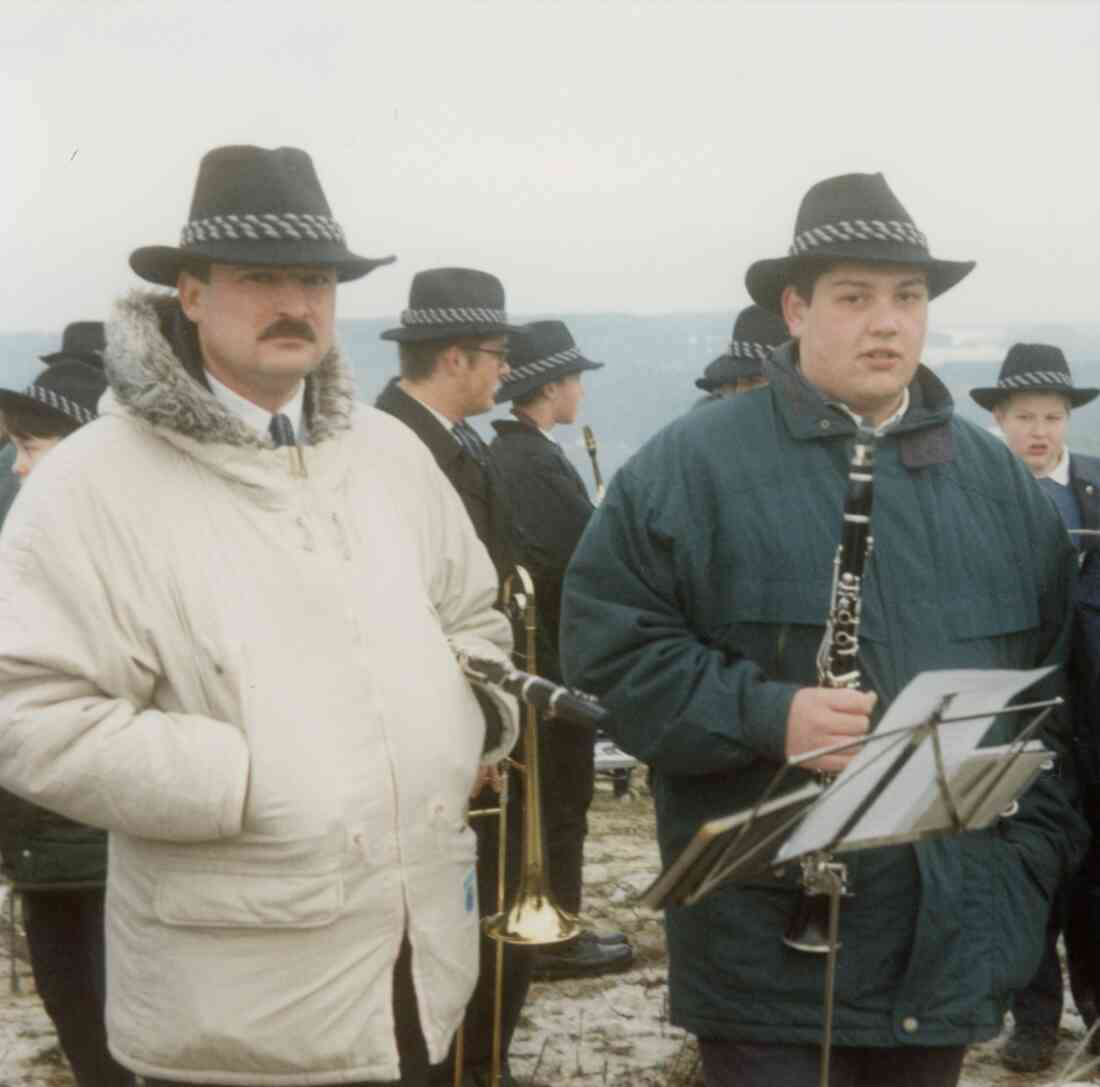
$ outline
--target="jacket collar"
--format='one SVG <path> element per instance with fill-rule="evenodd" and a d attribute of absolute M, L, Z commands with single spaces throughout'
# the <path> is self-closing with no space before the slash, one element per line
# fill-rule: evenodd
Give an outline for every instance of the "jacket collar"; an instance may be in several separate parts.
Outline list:
<path fill-rule="evenodd" d="M 449 464 L 461 455 L 462 450 L 452 433 L 445 428 L 432 411 L 402 389 L 397 378 L 392 378 L 375 401 L 375 407 L 397 418 L 415 432 L 420 439 L 428 448 L 436 462 L 441 466 Z"/>
<path fill-rule="evenodd" d="M 216 444 L 261 450 L 273 446 L 269 437 L 260 434 L 217 400 L 200 372 L 195 374 L 196 360 L 180 322 L 180 308 L 175 296 L 138 290 L 119 301 L 107 329 L 106 369 L 110 387 L 107 410 L 127 412 L 162 432 L 174 434 L 201 445 Z M 314 372 L 306 378 L 306 403 L 311 441 L 316 446 L 350 429 L 355 407 L 355 392 L 352 377 L 339 347 L 334 345 Z"/>
<path fill-rule="evenodd" d="M 493 420 L 491 424 L 497 434 L 503 437 L 527 435 L 528 436 L 538 436 L 552 445 L 557 445 L 536 424 L 527 421 L 513 418 L 502 418 L 504 419 Z"/>
<path fill-rule="evenodd" d="M 1069 465 L 1070 485 L 1078 502 L 1085 528 L 1092 530 L 1100 530 L 1100 459 L 1071 452 Z M 1085 537 L 1080 550 L 1100 550 L 1100 537 Z"/>
<path fill-rule="evenodd" d="M 855 434 L 857 426 L 849 414 L 829 404 L 812 384 L 806 380 L 799 367 L 797 342 L 791 341 L 777 348 L 764 366 L 774 403 L 791 436 L 797 440 L 820 440 Z M 910 404 L 905 417 L 882 437 L 881 441 L 897 439 L 902 463 L 911 469 L 951 462 L 954 456 L 954 445 L 950 425 L 953 414 L 953 400 L 946 387 L 933 372 L 921 364 L 909 386 Z"/>

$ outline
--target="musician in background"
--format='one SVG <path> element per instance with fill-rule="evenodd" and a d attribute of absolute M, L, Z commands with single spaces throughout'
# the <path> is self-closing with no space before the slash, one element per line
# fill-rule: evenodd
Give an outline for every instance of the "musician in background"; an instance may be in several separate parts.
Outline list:
<path fill-rule="evenodd" d="M 1086 534 L 1100 530 L 1100 458 L 1069 452 L 1066 441 L 1071 410 L 1089 403 L 1100 394 L 1100 389 L 1076 387 L 1062 349 L 1046 344 L 1015 344 L 1008 350 L 995 386 L 971 389 L 970 395 L 981 407 L 991 411 L 1009 447 L 1026 465 L 1057 508 L 1077 548 L 1082 569 L 1077 592 L 1077 626 L 1088 625 L 1100 604 L 1096 566 L 1100 563 L 1100 538 Z M 1031 982 L 1013 997 L 1014 1032 L 1002 1051 L 1003 1064 L 1018 1072 L 1039 1072 L 1053 1064 L 1063 1006 L 1063 978 L 1056 944 L 1065 927 L 1067 963 L 1076 1004 L 1089 1027 L 1097 1020 L 1100 991 L 1100 952 L 1095 934 L 1100 930 L 1100 911 L 1092 904 L 1100 870 L 1100 851 L 1091 847 L 1083 871 L 1062 886 L 1051 912 L 1043 958 Z M 1086 628 L 1076 630 L 1072 650 L 1074 748 L 1085 811 L 1095 835 L 1100 826 L 1100 778 L 1093 685 L 1100 658 Z"/>
<path fill-rule="evenodd" d="M 474 269 L 442 268 L 417 272 L 410 287 L 409 305 L 401 315 L 400 326 L 382 333 L 382 338 L 399 344 L 400 376 L 389 383 L 376 400 L 376 407 L 404 423 L 424 444 L 460 498 L 502 582 L 514 568 L 511 521 L 505 487 L 490 459 L 488 447 L 467 420 L 490 410 L 501 381 L 509 372 L 509 337 L 520 329 L 507 323 L 504 288 L 495 276 Z M 490 1082 L 497 944 L 482 934 L 478 982 L 467 1009 L 464 1032 L 464 1076 L 469 1087 L 483 1087 Z M 526 948 L 506 943 L 503 958 L 503 1002 L 501 1052 L 505 1061 L 504 1084 L 512 1083 L 506 1064 L 509 1046 L 530 985 L 531 952 Z M 471 822 L 477 838 L 477 877 L 479 910 L 482 918 L 497 912 L 499 820 L 483 816 Z M 506 867 L 510 892 L 516 887 L 520 871 L 523 822 L 522 790 L 512 788 L 509 799 Z M 496 807 L 498 778 L 480 788 L 470 803 L 475 810 Z"/>
<path fill-rule="evenodd" d="M 705 367 L 703 376 L 695 380 L 696 387 L 709 394 L 698 401 L 700 405 L 748 391 L 766 383 L 763 367 L 774 349 L 789 339 L 787 327 L 781 317 L 753 303 L 740 311 L 734 323 L 729 349 Z"/>
<path fill-rule="evenodd" d="M 1063 662 L 1075 555 L 1053 508 L 1003 443 L 953 414 L 951 395 L 931 370 L 921 366 L 929 301 L 957 284 L 974 265 L 932 258 L 923 235 L 880 174 L 851 174 L 812 186 L 800 206 L 789 255 L 752 264 L 745 279 L 752 299 L 785 319 L 793 338 L 764 365 L 769 385 L 682 417 L 650 441 L 616 476 L 576 552 L 565 582 L 561 644 L 565 677 L 602 698 L 611 712 L 610 731 L 622 747 L 653 767 L 660 845 L 666 863 L 680 853 L 702 821 L 752 806 L 784 759 L 862 736 L 910 679 L 929 668 L 1031 668 Z M 1050 898 L 1080 857 L 1086 835 L 1058 773 L 1045 773 L 1021 800 L 1019 813 L 987 831 L 847 856 L 851 896 L 842 899 L 833 1060 L 834 1083 L 947 1087 L 957 1082 L 966 1045 L 998 1034 L 1011 992 L 1027 983 L 1039 959 Z M 707 1087 L 818 1084 L 825 956 L 793 949 L 781 939 L 800 896 L 798 865 L 776 877 L 719 888 L 693 907 L 668 909 L 671 1019 L 698 1036 Z M 864 571 L 859 662 L 865 690 L 820 687 L 815 659 L 823 638 L 854 435 L 861 421 L 875 431 L 873 549 Z M 808 770 L 840 771 L 854 755 L 851 751 L 810 760 Z M 1003 741 L 1021 722 L 1006 716 L 988 738 Z"/>
<path fill-rule="evenodd" d="M 98 321 L 79 321 L 68 324 L 63 333 L 61 350 L 40 356 L 40 360 L 48 366 L 61 362 L 77 362 L 103 370 L 102 352 L 105 346 L 103 323 Z M 8 434 L 0 432 L 0 525 L 18 492 L 18 478 L 12 471 L 17 454 Z"/>
<path fill-rule="evenodd" d="M 582 375 L 603 366 L 582 356 L 564 322 L 548 320 L 528 324 L 510 343 L 510 369 L 496 395 L 497 403 L 511 402 L 514 420 L 493 421 L 496 436 L 490 447 L 491 458 L 506 486 L 514 530 L 513 539 L 518 561 L 531 572 L 536 590 L 537 618 L 537 673 L 561 683 L 558 641 L 562 579 L 569 561 L 594 508 L 583 481 L 553 434 L 556 427 L 575 423 L 584 394 Z M 594 794 L 594 734 L 590 729 L 554 721 L 540 729 L 540 765 L 550 889 L 559 907 L 573 914 L 581 913 L 583 848 L 587 828 L 587 812 Z M 537 950 L 534 963 L 535 976 L 550 978 L 597 974 L 628 968 L 634 955 L 624 935 L 583 930 L 573 941 Z"/>

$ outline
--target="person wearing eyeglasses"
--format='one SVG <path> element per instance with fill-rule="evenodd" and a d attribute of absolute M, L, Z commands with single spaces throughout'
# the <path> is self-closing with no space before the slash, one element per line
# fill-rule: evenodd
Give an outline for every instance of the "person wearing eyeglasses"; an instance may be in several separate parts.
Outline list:
<path fill-rule="evenodd" d="M 468 268 L 437 268 L 416 273 L 411 285 L 408 307 L 402 312 L 399 326 L 382 333 L 382 339 L 398 343 L 400 372 L 378 396 L 375 406 L 405 423 L 424 442 L 460 497 L 502 583 L 514 568 L 512 524 L 504 483 L 490 458 L 488 447 L 467 420 L 494 408 L 496 392 L 508 373 L 508 337 L 522 330 L 508 323 L 503 285 L 494 275 Z M 464 1085 L 479 1087 L 490 1082 L 495 971 L 495 943 L 482 936 L 480 975 L 467 1011 L 464 1032 Z M 529 988 L 532 955 L 526 948 L 507 945 L 504 954 L 501 1053 L 506 1054 Z M 483 917 L 496 912 L 499 830 L 496 817 L 471 820 L 477 839 L 477 874 L 479 910 Z M 508 810 L 506 871 L 512 895 L 520 873 L 523 814 L 520 790 L 512 790 Z M 473 810 L 496 807 L 499 777 L 487 771 L 470 803 Z M 505 1065 L 503 1085 L 513 1082 Z"/>

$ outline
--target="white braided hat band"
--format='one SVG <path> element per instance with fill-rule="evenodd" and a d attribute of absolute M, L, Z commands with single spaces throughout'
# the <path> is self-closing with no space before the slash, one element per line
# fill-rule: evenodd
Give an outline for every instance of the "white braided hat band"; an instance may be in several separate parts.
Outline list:
<path fill-rule="evenodd" d="M 423 326 L 456 325 L 507 325 L 507 318 L 505 310 L 485 307 L 441 307 L 439 308 L 425 308 L 407 309 L 402 312 L 400 318 L 402 325 L 418 327 Z"/>
<path fill-rule="evenodd" d="M 505 386 L 524 379 L 559 368 L 582 358 L 580 351 L 575 346 L 523 364 L 511 369 L 509 374 L 503 378 L 502 383 Z"/>
<path fill-rule="evenodd" d="M 95 412 L 91 411 L 67 397 L 47 388 L 32 384 L 23 390 L 23 395 L 65 415 L 82 425 L 90 422 L 96 418 Z"/>
<path fill-rule="evenodd" d="M 181 248 L 209 241 L 222 240 L 325 240 L 344 245 L 345 237 L 342 229 L 334 218 L 314 214 L 285 212 L 279 213 L 219 215 L 193 220 L 185 225 L 181 233 Z"/>
<path fill-rule="evenodd" d="M 926 236 L 911 222 L 899 220 L 873 220 L 855 219 L 839 221 L 810 228 L 795 235 L 789 251 L 790 256 L 806 255 L 811 253 L 820 246 L 869 240 L 899 242 L 915 246 L 927 254 L 928 248 Z"/>

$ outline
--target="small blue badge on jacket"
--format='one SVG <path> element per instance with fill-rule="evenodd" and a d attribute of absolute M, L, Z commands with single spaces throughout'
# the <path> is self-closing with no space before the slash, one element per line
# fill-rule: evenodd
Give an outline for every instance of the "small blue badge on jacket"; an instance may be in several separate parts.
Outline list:
<path fill-rule="evenodd" d="M 475 913 L 477 909 L 477 889 L 475 869 L 471 868 L 466 875 L 464 882 L 464 907 L 467 914 Z"/>

